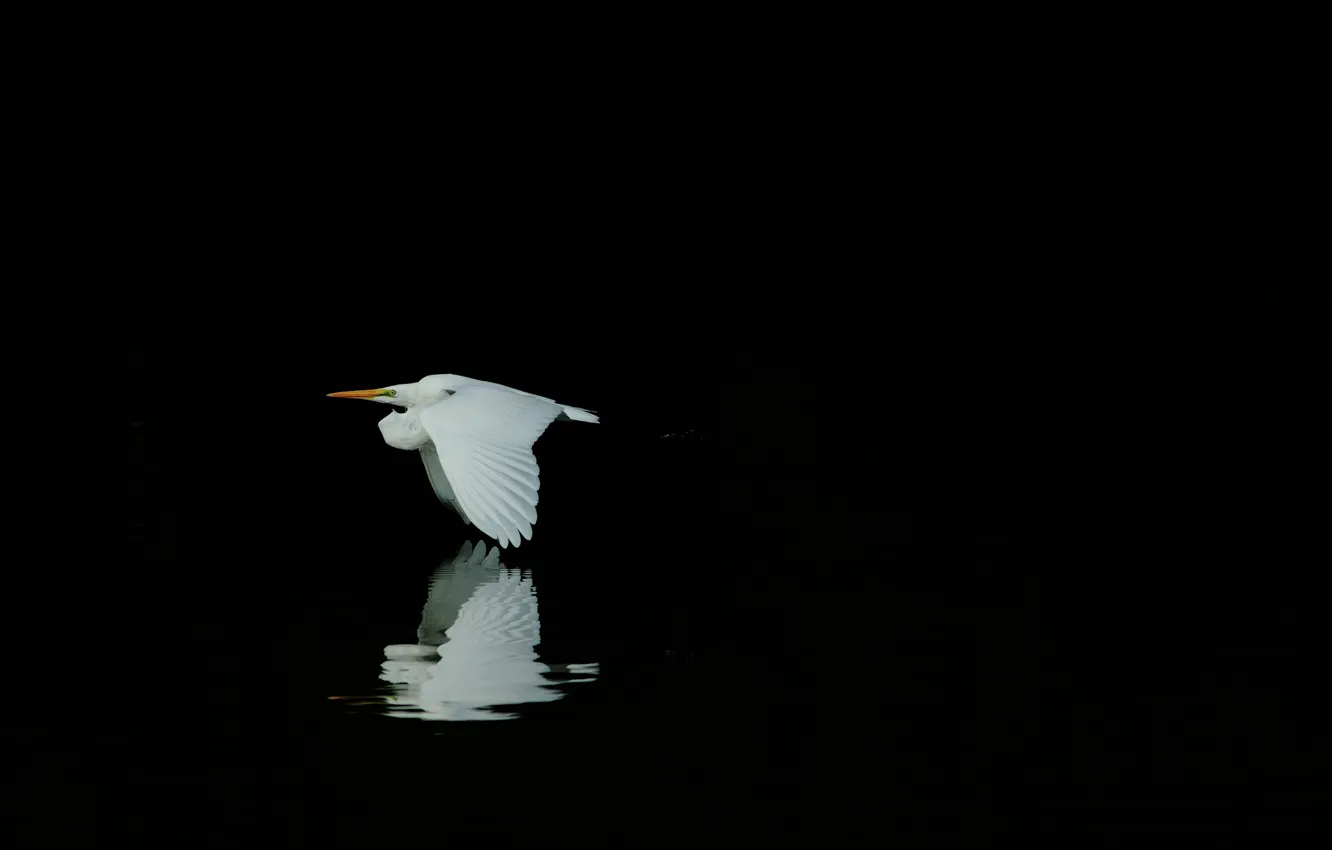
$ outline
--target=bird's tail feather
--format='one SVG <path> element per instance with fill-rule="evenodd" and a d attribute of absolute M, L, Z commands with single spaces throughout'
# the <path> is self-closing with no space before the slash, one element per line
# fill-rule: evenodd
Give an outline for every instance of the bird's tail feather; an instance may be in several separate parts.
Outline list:
<path fill-rule="evenodd" d="M 595 413 L 576 407 L 565 405 L 562 408 L 564 416 L 571 420 L 594 423 L 599 423 L 599 418 Z"/>

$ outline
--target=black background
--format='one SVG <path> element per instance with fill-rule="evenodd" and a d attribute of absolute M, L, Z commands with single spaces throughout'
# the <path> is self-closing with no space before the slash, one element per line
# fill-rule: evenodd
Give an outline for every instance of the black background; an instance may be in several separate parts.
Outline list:
<path fill-rule="evenodd" d="M 36 431 L 27 504 L 53 523 L 16 572 L 30 662 L 14 732 L 26 751 L 12 790 L 34 822 L 26 845 L 359 846 L 366 840 L 576 841 L 627 846 L 706 839 L 742 846 L 849 846 L 858 834 L 904 846 L 1176 846 L 1185 834 L 1250 845 L 1310 835 L 1328 763 L 1316 530 L 1327 456 L 1321 396 L 1326 299 L 1314 293 L 1312 205 L 1327 143 L 1302 69 L 1211 65 L 1143 44 L 1128 52 L 1073 38 L 1057 49 L 982 36 L 925 38 L 917 26 L 766 13 L 695 15 L 662 9 L 592 15 L 560 11 L 487 20 L 114 26 L 35 31 L 10 105 L 22 151 L 12 162 L 30 262 L 11 291 L 11 377 Z M 547 641 L 606 666 L 584 701 L 540 721 L 452 726 L 443 734 L 351 721 L 322 702 L 354 644 L 378 653 L 380 624 L 412 617 L 423 574 L 460 544 L 464 528 L 439 513 L 413 457 L 385 450 L 372 425 L 383 409 L 323 398 L 326 392 L 406 382 L 440 371 L 497 381 L 601 412 L 598 427 L 558 423 L 541 440 L 542 521 L 521 554 L 539 576 Z"/>

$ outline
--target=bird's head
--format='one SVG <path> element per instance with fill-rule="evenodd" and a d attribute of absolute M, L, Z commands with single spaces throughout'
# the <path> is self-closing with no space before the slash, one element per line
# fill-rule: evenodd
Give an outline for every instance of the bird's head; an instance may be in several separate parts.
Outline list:
<path fill-rule="evenodd" d="M 328 394 L 328 397 L 339 398 L 355 398 L 390 404 L 406 408 L 411 407 L 417 404 L 418 394 L 418 383 L 400 384 L 374 389 L 337 392 Z"/>

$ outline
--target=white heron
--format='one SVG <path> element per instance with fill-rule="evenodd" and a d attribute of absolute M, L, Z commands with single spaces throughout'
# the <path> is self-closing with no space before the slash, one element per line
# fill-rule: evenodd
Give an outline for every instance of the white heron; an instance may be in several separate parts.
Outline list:
<path fill-rule="evenodd" d="M 386 444 L 394 448 L 419 451 L 433 489 L 440 500 L 503 547 L 531 539 L 540 484 L 538 464 L 531 448 L 554 419 L 596 423 L 600 420 L 594 413 L 495 383 L 449 374 L 436 374 L 409 384 L 398 384 L 375 389 L 330 393 L 328 397 L 365 399 L 404 408 L 404 412 L 393 412 L 378 422 Z"/>

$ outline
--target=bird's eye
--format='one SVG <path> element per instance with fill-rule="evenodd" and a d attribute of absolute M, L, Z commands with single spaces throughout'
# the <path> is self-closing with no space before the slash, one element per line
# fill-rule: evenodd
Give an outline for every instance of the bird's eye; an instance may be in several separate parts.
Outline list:
<path fill-rule="evenodd" d="M 397 393 L 398 392 L 394 389 L 389 389 L 386 394 L 390 397 L 396 397 Z"/>

